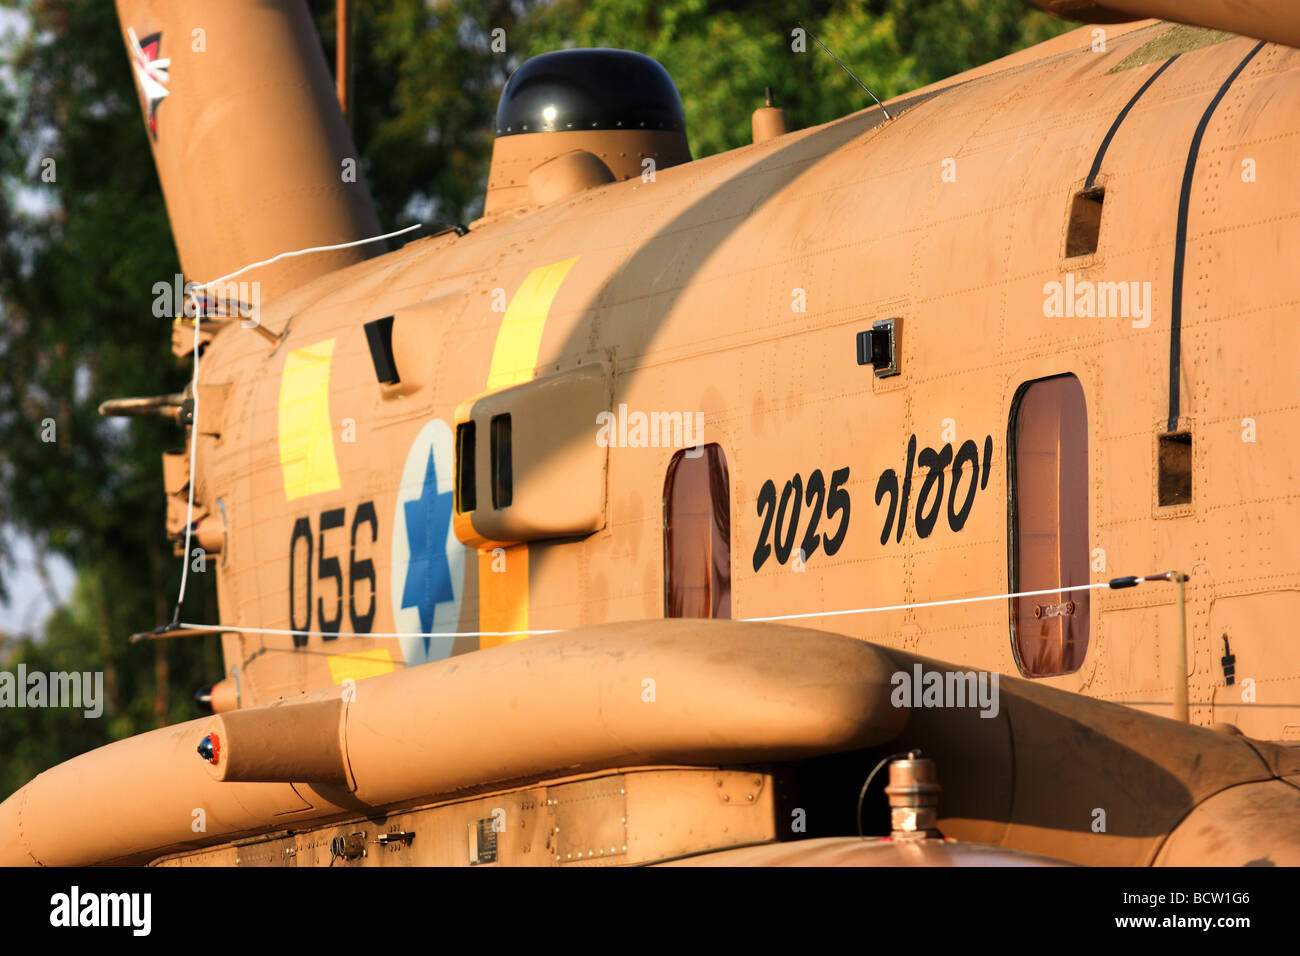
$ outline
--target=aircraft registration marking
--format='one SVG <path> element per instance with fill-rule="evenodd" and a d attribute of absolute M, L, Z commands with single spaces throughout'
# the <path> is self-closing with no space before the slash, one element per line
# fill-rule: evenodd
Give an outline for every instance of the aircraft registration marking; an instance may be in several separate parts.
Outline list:
<path fill-rule="evenodd" d="M 827 556 L 837 553 L 847 534 L 851 510 L 850 494 L 845 486 L 851 470 L 847 466 L 833 471 L 828 489 L 825 477 L 820 469 L 811 472 L 806 483 L 799 473 L 785 483 L 778 502 L 775 482 L 769 479 L 761 486 L 757 502 L 757 512 L 764 520 L 753 555 L 753 568 L 757 572 L 774 552 L 778 564 L 784 564 L 790 559 L 800 520 L 801 508 L 805 504 L 811 508 L 809 522 L 799 549 L 799 561 L 806 562 L 822 546 Z M 834 534 L 823 534 L 818 531 L 824 504 L 827 521 L 840 518 Z"/>
<path fill-rule="evenodd" d="M 310 632 L 320 630 L 323 641 L 336 640 L 343 626 L 345 589 L 347 594 L 347 611 L 352 633 L 365 634 L 372 630 L 377 605 L 376 572 L 370 549 L 378 539 L 379 523 L 373 501 L 365 501 L 358 504 L 352 516 L 349 548 L 327 556 L 327 532 L 337 532 L 332 538 L 347 534 L 347 509 L 340 507 L 322 511 L 316 521 L 320 536 L 314 536 L 312 516 L 300 516 L 294 524 L 289 543 L 288 597 L 290 625 L 295 647 L 306 646 Z M 302 622 L 298 620 L 299 570 L 303 578 L 304 614 Z M 332 610 L 326 600 L 327 594 L 334 598 Z M 348 560 L 345 580 L 343 560 Z"/>
<path fill-rule="evenodd" d="M 881 472 L 876 486 L 874 500 L 878 506 L 888 494 L 889 502 L 880 538 L 881 545 L 887 544 L 891 529 L 896 529 L 896 542 L 901 542 L 908 520 L 914 465 L 927 470 L 921 485 L 915 513 L 915 530 L 918 537 L 924 539 L 932 533 L 938 520 L 944 495 L 945 475 L 951 465 L 952 482 L 947 499 L 947 524 L 953 532 L 961 532 L 974 504 L 977 491 L 985 488 L 988 482 L 992 452 L 992 436 L 984 438 L 982 469 L 978 448 L 973 440 L 964 441 L 955 454 L 951 443 L 947 443 L 939 450 L 927 447 L 917 454 L 917 437 L 913 434 L 908 441 L 906 466 L 901 488 L 898 476 L 892 468 Z M 958 489 L 968 464 L 971 472 L 963 503 L 956 505 Z"/>

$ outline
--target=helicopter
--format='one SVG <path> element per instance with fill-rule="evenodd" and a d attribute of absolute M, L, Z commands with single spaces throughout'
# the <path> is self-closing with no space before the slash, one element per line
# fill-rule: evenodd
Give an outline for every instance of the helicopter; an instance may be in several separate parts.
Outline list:
<path fill-rule="evenodd" d="M 182 394 L 105 401 L 104 414 L 173 417 L 187 444 L 162 460 L 165 506 L 178 557 L 216 566 L 220 621 L 172 620 L 136 640 L 220 634 L 225 673 L 203 696 L 213 714 L 110 744 L 48 770 L 0 805 L 0 864 L 313 865 L 1293 865 L 1300 861 L 1300 656 L 1286 629 L 1300 607 L 1295 406 L 1287 396 L 1296 336 L 1291 260 L 1300 224 L 1300 185 L 1288 174 L 1300 116 L 1300 14 L 1285 3 L 1040 0 L 1043 8 L 1089 26 L 820 126 L 794 130 L 771 98 L 755 107 L 751 145 L 693 160 L 680 96 L 669 73 L 645 54 L 613 49 L 558 50 L 523 62 L 502 90 L 482 216 L 387 249 L 305 4 L 235 0 L 203 15 L 209 54 L 186 54 L 194 14 L 159 0 L 116 0 L 183 271 L 172 346 L 194 373 Z"/>

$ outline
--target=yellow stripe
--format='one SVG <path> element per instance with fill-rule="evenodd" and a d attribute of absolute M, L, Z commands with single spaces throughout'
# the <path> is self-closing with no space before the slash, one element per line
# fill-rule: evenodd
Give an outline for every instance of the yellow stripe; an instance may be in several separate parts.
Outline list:
<path fill-rule="evenodd" d="M 487 392 L 532 380 L 543 334 L 550 308 L 562 282 L 579 257 L 572 258 L 532 270 L 524 280 L 507 309 L 496 340 L 487 383 Z"/>
<path fill-rule="evenodd" d="M 503 632 L 527 630 L 529 625 L 529 549 L 527 543 L 503 549 L 501 555 L 487 550 L 479 550 L 479 618 L 481 630 Z M 480 649 L 525 639 L 525 635 L 480 637 Z"/>
<path fill-rule="evenodd" d="M 290 501 L 309 495 L 338 489 L 340 485 L 329 406 L 330 367 L 335 340 L 331 338 L 288 353 L 282 375 L 279 399 L 278 441 L 286 499 Z"/>
<path fill-rule="evenodd" d="M 348 679 L 360 680 L 392 672 L 396 668 L 389 648 L 379 648 L 350 654 L 333 655 L 326 657 L 333 683 L 338 686 Z"/>
<path fill-rule="evenodd" d="M 487 383 L 487 392 L 530 381 L 534 375 L 545 325 L 554 299 L 563 281 L 577 260 L 577 256 L 532 270 L 524 280 L 508 307 L 496 340 Z M 480 551 L 478 580 L 480 629 L 486 631 L 510 631 L 527 630 L 529 626 L 529 546 L 523 544 L 507 548 L 499 556 L 490 551 Z M 480 647 L 485 648 L 524 639 L 522 635 L 510 637 L 480 637 Z"/>

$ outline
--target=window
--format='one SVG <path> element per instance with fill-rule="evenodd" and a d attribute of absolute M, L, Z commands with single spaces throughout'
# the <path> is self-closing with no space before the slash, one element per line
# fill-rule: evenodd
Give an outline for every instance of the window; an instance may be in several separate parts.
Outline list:
<path fill-rule="evenodd" d="M 669 463 L 664 492 L 665 576 L 665 617 L 730 618 L 730 509 L 729 476 L 725 457 L 719 445 L 709 444 L 702 447 L 678 452 Z"/>
<path fill-rule="evenodd" d="M 1076 377 L 1067 375 L 1030 382 L 1020 389 L 1013 404 L 1009 435 L 1011 591 L 1021 592 L 1089 584 L 1088 515 L 1088 445 L 1086 407 L 1082 388 Z M 1011 599 L 1012 642 L 1021 671 L 1028 677 L 1049 677 L 1077 671 L 1086 657 L 1089 629 L 1089 591 L 1080 591 Z"/>

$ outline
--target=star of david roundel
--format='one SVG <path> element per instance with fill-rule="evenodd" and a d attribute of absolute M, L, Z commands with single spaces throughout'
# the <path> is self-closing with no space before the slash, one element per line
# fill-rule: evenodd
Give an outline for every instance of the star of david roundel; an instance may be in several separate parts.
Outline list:
<path fill-rule="evenodd" d="M 453 525 L 453 478 L 454 448 L 452 431 L 444 421 L 437 419 L 428 422 L 419 432 L 408 453 L 399 486 L 393 522 L 391 596 L 396 631 L 414 636 L 458 631 L 467 551 L 455 536 Z M 454 638 L 410 636 L 398 639 L 408 667 L 449 657 Z"/>

